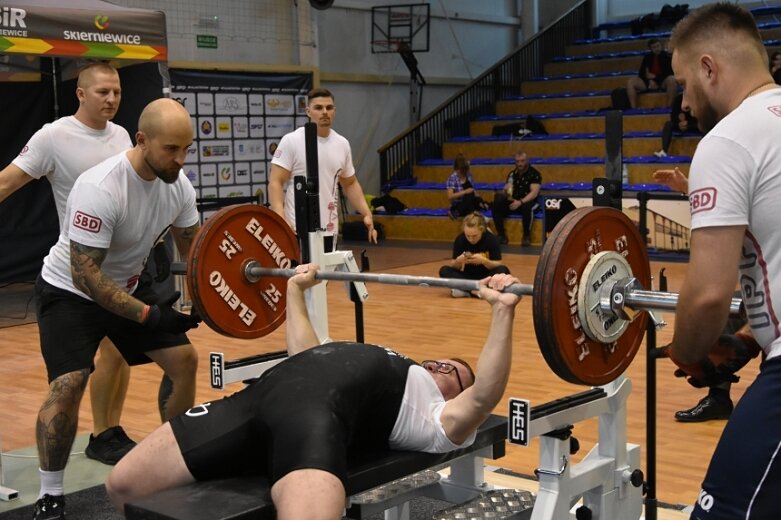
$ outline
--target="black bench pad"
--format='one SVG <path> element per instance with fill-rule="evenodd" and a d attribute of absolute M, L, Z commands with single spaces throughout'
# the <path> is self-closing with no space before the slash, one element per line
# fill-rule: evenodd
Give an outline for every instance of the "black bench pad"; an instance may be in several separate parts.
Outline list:
<path fill-rule="evenodd" d="M 206 520 L 273 519 L 275 514 L 267 478 L 256 475 L 199 482 L 157 493 L 125 505 L 126 518 L 133 520 Z M 469 447 L 442 454 L 434 454 L 406 451 L 392 451 L 368 461 L 350 467 L 347 488 L 348 495 L 353 495 L 406 476 L 447 462 L 483 448 L 492 447 L 491 458 L 496 459 L 504 456 L 507 431 L 507 418 L 492 414 L 479 428 L 475 442 Z"/>

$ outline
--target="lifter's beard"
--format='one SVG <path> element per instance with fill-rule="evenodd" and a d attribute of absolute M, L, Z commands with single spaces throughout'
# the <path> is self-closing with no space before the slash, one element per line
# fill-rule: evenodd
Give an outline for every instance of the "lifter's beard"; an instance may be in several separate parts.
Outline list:
<path fill-rule="evenodd" d="M 145 156 L 143 159 L 148 168 L 154 173 L 156 177 L 162 180 L 167 184 L 171 184 L 175 183 L 178 178 L 179 168 L 177 168 L 172 174 L 165 170 L 155 167 Z"/>

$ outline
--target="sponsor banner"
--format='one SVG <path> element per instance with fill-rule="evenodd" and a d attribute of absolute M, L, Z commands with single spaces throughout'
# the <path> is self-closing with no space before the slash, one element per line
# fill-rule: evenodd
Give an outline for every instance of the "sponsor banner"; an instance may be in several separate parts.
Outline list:
<path fill-rule="evenodd" d="M 232 132 L 234 138 L 246 138 L 250 137 L 249 130 L 249 123 L 247 117 L 234 117 L 232 121 Z"/>
<path fill-rule="evenodd" d="M 203 186 L 215 186 L 217 183 L 217 164 L 204 164 L 200 166 L 200 184 Z"/>
<path fill-rule="evenodd" d="M 158 11 L 126 8 L 106 4 L 93 8 L 62 8 L 42 5 L 18 7 L 4 6 L 0 12 L 0 39 L 4 44 L 3 53 L 46 54 L 50 56 L 78 56 L 163 61 L 167 60 L 166 27 L 164 14 Z"/>
<path fill-rule="evenodd" d="M 236 92 L 238 93 L 215 93 L 215 114 L 220 115 L 248 115 L 247 94 Z"/>
<path fill-rule="evenodd" d="M 249 184 L 251 179 L 250 174 L 250 162 L 237 162 L 234 166 L 234 176 L 236 184 Z"/>
<path fill-rule="evenodd" d="M 263 115 L 264 111 L 264 103 L 262 94 L 249 94 L 249 115 Z"/>
<path fill-rule="evenodd" d="M 290 117 L 276 117 L 270 116 L 266 117 L 265 126 L 265 131 L 266 137 L 278 137 L 280 138 L 286 134 L 291 132 L 295 129 L 294 124 L 294 118 Z"/>
<path fill-rule="evenodd" d="M 258 198 L 261 205 L 266 203 L 265 184 L 258 184 L 254 183 L 251 185 L 252 195 Z"/>
<path fill-rule="evenodd" d="M 251 179 L 252 183 L 265 183 L 267 179 L 267 166 L 266 162 L 257 161 L 250 163 L 250 171 Z"/>
<path fill-rule="evenodd" d="M 198 142 L 194 141 L 187 151 L 187 155 L 185 159 L 185 164 L 198 163 L 199 159 L 198 154 L 199 153 Z M 197 125 L 193 124 L 194 132 L 198 131 L 197 130 Z"/>
<path fill-rule="evenodd" d="M 197 109 L 199 115 L 214 115 L 214 98 L 212 93 L 197 93 Z"/>
<path fill-rule="evenodd" d="M 233 143 L 229 140 L 212 140 L 208 141 L 199 141 L 199 156 L 201 162 L 212 162 L 229 161 L 233 159 Z"/>
<path fill-rule="evenodd" d="M 220 187 L 218 193 L 220 198 L 231 197 L 243 197 L 250 196 L 252 192 L 249 185 L 244 185 L 242 186 L 236 185 L 232 186 L 228 186 Z"/>
<path fill-rule="evenodd" d="M 249 137 L 254 138 L 261 138 L 265 136 L 265 118 L 261 117 L 249 117 Z"/>
<path fill-rule="evenodd" d="M 215 139 L 215 122 L 213 117 L 198 117 L 198 137 L 201 139 Z"/>
<path fill-rule="evenodd" d="M 171 98 L 175 100 L 184 106 L 188 110 L 189 114 L 193 116 L 197 115 L 197 107 L 196 98 L 195 94 L 186 92 L 179 92 L 175 91 L 171 93 Z"/>
<path fill-rule="evenodd" d="M 219 185 L 231 185 L 235 183 L 234 174 L 233 163 L 219 163 L 217 167 L 218 174 L 217 178 Z"/>
<path fill-rule="evenodd" d="M 200 175 L 199 168 L 197 164 L 191 165 L 185 165 L 183 168 L 185 175 L 195 187 L 200 186 Z"/>
<path fill-rule="evenodd" d="M 257 140 L 248 139 L 244 140 L 233 140 L 234 148 L 234 155 L 236 160 L 244 160 L 248 161 L 265 159 L 264 146 L 263 140 Z"/>
<path fill-rule="evenodd" d="M 216 137 L 220 139 L 230 139 L 232 136 L 232 121 L 230 117 L 222 116 L 224 117 L 216 117 Z"/>
<path fill-rule="evenodd" d="M 294 115 L 295 111 L 295 103 L 294 96 L 290 95 L 270 94 L 266 94 L 264 106 L 265 106 L 265 115 Z"/>

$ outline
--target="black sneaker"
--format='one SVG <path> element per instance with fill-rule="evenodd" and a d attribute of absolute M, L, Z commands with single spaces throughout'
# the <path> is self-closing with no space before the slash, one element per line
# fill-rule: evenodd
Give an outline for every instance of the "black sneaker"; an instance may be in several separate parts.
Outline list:
<path fill-rule="evenodd" d="M 90 434 L 89 441 L 84 454 L 89 458 L 96 460 L 108 465 L 114 465 L 137 444 L 129 438 L 121 426 L 116 426 L 106 430 L 96 437 Z"/>
<path fill-rule="evenodd" d="M 34 510 L 33 520 L 48 520 L 65 519 L 65 501 L 63 495 L 54 496 L 49 494 L 45 494 L 37 500 Z"/>
<path fill-rule="evenodd" d="M 719 420 L 728 419 L 733 409 L 733 405 L 731 400 L 725 401 L 717 399 L 708 394 L 693 407 L 687 410 L 677 411 L 675 414 L 675 419 L 680 422 L 702 422 L 712 420 Z"/>
<path fill-rule="evenodd" d="M 526 235 L 524 235 L 521 243 L 522 247 L 527 247 L 531 245 L 530 238 Z"/>
<path fill-rule="evenodd" d="M 506 235 L 502 234 L 498 236 L 500 244 L 508 244 L 508 239 Z"/>

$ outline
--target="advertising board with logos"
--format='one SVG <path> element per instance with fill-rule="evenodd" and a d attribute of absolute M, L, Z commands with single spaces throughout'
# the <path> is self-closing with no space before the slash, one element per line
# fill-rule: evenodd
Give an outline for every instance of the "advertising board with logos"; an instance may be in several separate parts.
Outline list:
<path fill-rule="evenodd" d="M 271 159 L 281 137 L 308 122 L 305 111 L 307 90 L 311 89 L 312 77 L 308 74 L 277 74 L 180 70 L 171 70 L 171 97 L 182 103 L 191 115 L 193 126 L 193 144 L 184 167 L 185 173 L 194 185 L 199 198 L 206 199 L 257 196 L 265 203 Z"/>

